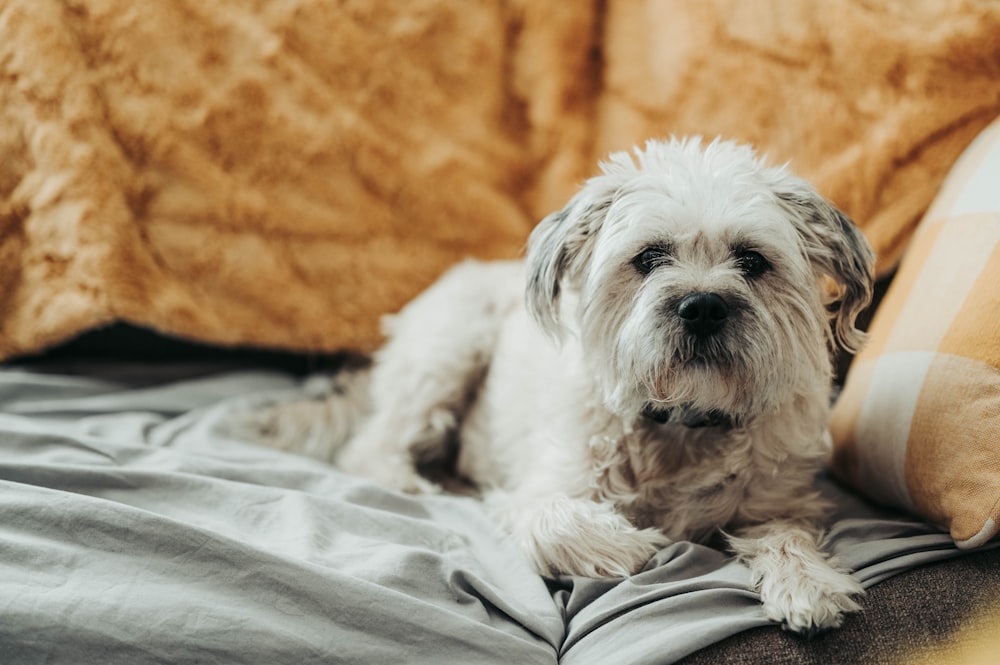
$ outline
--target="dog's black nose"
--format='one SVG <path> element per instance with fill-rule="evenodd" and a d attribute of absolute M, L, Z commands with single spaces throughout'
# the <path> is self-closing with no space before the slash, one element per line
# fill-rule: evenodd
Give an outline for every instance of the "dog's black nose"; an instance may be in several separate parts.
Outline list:
<path fill-rule="evenodd" d="M 716 293 L 703 293 L 690 294 L 683 298 L 677 306 L 677 314 L 683 321 L 687 329 L 696 335 L 703 336 L 714 334 L 722 328 L 729 314 L 729 308 L 725 300 Z"/>

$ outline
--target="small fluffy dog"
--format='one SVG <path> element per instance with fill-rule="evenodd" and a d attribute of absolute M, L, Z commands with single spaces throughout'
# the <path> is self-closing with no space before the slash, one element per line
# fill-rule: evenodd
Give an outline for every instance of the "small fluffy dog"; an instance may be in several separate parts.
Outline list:
<path fill-rule="evenodd" d="M 452 457 L 458 473 L 478 486 L 489 511 L 542 575 L 627 576 L 641 569 L 658 549 L 674 539 L 702 541 L 720 533 L 750 569 L 768 617 L 802 634 L 839 626 L 845 613 L 856 610 L 860 585 L 824 553 L 820 525 L 828 506 L 812 485 L 826 448 L 833 347 L 856 348 L 863 339 L 853 321 L 870 300 L 874 255 L 853 223 L 786 168 L 768 168 L 747 145 L 692 139 L 648 142 L 644 149 L 614 154 L 565 208 L 546 217 L 531 234 L 525 262 L 466 262 L 454 268 L 385 325 L 389 338 L 370 369 L 349 374 L 347 387 L 319 412 L 294 404 L 276 407 L 258 423 L 282 445 L 334 460 L 340 467 L 396 490 L 420 492 L 438 489 L 415 469 L 422 464 Z M 366 414 L 350 437 L 346 425 L 361 412 Z"/>

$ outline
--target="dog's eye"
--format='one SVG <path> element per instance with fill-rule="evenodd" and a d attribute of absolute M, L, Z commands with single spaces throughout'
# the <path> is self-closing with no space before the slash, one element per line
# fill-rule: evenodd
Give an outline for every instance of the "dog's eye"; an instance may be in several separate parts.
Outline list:
<path fill-rule="evenodd" d="M 669 248 L 661 245 L 657 245 L 646 248 L 633 258 L 632 264 L 641 274 L 647 275 L 651 272 L 658 266 L 666 263 L 669 258 Z"/>
<path fill-rule="evenodd" d="M 770 267 L 768 261 L 758 252 L 751 250 L 741 250 L 736 253 L 736 264 L 746 277 L 756 277 L 767 271 Z"/>

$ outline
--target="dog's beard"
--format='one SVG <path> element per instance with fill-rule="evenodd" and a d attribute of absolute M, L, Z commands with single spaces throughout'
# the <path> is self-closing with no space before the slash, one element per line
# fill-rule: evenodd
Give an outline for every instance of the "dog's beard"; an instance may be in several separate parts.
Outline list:
<path fill-rule="evenodd" d="M 712 336 L 700 337 L 691 334 L 664 308 L 623 308 L 620 301 L 599 315 L 596 307 L 585 308 L 582 323 L 583 340 L 590 361 L 604 388 L 605 402 L 609 409 L 622 416 L 671 411 L 670 419 L 698 423 L 708 417 L 735 424 L 746 423 L 757 415 L 774 409 L 801 385 L 804 375 L 815 377 L 825 357 L 821 329 L 811 321 L 781 318 L 753 303 L 747 303 L 725 329 Z"/>
<path fill-rule="evenodd" d="M 667 359 L 668 372 L 675 372 L 700 368 L 714 368 L 721 372 L 728 372 L 745 363 L 745 359 L 740 357 L 729 334 L 712 336 L 708 338 L 700 338 L 680 332 L 672 353 Z"/>
<path fill-rule="evenodd" d="M 697 421 L 699 414 L 721 414 L 728 420 L 734 422 L 745 420 L 748 415 L 761 410 L 752 394 L 760 395 L 763 388 L 754 384 L 761 378 L 749 368 L 748 359 L 717 340 L 710 349 L 698 348 L 692 352 L 686 348 L 650 368 L 649 379 L 638 386 L 638 399 L 643 400 L 643 392 L 647 394 L 646 403 L 658 409 L 675 409 L 681 412 L 685 421 Z"/>

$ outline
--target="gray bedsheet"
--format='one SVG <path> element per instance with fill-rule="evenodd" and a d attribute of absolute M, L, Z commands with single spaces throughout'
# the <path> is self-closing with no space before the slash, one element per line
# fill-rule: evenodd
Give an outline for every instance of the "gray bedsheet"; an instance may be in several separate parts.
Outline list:
<path fill-rule="evenodd" d="M 0 371 L 0 663 L 430 663 L 670 663 L 703 646 L 766 621 L 748 584 L 748 570 L 714 549 L 682 542 L 664 549 L 643 572 L 625 581 L 565 579 L 545 583 L 494 530 L 475 499 L 454 496 L 406 497 L 384 491 L 319 463 L 231 439 L 221 425 L 224 412 L 248 400 L 290 397 L 304 388 L 289 375 L 262 371 L 210 371 L 209 367 L 94 366 L 75 373 L 9 368 Z M 830 533 L 836 552 L 868 586 L 906 568 L 958 554 L 947 536 L 915 521 L 875 510 L 820 478 L 822 488 L 836 498 L 840 511 Z"/>

